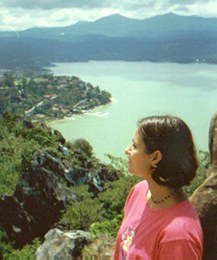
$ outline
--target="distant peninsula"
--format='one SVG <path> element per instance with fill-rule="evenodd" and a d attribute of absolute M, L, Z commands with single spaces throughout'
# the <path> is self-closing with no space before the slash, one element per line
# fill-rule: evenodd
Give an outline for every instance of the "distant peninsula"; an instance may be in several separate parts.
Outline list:
<path fill-rule="evenodd" d="M 99 88 L 99 86 L 94 86 L 90 83 L 87 83 L 75 76 L 70 77 L 68 76 L 55 76 L 51 74 L 37 74 L 33 73 L 26 75 L 20 72 L 13 73 L 11 72 L 7 72 L 0 75 L 0 113 L 9 112 L 20 114 L 26 118 L 30 118 L 31 120 L 42 121 L 50 119 L 61 119 L 65 117 L 69 117 L 73 114 L 83 113 L 97 106 L 103 105 L 111 102 L 111 94 Z"/>

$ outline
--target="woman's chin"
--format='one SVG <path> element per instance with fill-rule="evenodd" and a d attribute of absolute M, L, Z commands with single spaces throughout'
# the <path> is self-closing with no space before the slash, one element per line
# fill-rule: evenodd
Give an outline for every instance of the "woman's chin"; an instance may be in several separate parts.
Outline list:
<path fill-rule="evenodd" d="M 130 174 L 134 174 L 130 166 L 128 164 L 128 171 Z"/>
<path fill-rule="evenodd" d="M 128 172 L 133 175 L 138 176 L 138 174 L 136 174 L 136 172 L 129 168 L 128 167 Z"/>

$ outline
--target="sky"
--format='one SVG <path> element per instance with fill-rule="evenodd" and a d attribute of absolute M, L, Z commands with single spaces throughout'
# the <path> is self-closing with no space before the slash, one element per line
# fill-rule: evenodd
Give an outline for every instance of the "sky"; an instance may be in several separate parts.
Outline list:
<path fill-rule="evenodd" d="M 130 18 L 145 19 L 157 15 L 173 12 L 179 15 L 196 15 L 204 17 L 212 17 L 217 18 L 217 0 L 118 0 L 40 0 L 0 0 L 0 31 L 19 31 L 35 27 L 48 27 L 65 26 L 77 23 L 79 21 L 94 21 L 102 17 L 112 15 L 117 13 Z"/>

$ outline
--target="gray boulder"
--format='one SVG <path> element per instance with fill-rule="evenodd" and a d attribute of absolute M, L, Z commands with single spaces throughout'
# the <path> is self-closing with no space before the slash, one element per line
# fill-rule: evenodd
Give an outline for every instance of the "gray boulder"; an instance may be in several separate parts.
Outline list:
<path fill-rule="evenodd" d="M 51 230 L 45 235 L 45 240 L 43 244 L 38 248 L 35 255 L 36 259 L 37 260 L 50 260 L 67 259 L 71 260 L 76 259 L 82 259 L 81 254 L 82 249 L 87 245 L 90 243 L 90 235 L 88 232 L 80 231 L 80 230 L 64 232 L 56 228 Z"/>

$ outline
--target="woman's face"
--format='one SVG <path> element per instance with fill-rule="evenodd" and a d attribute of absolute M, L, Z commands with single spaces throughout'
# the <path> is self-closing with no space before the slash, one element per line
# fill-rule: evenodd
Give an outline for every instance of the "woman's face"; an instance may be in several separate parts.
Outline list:
<path fill-rule="evenodd" d="M 153 153 L 149 154 L 146 153 L 146 148 L 142 138 L 142 134 L 140 130 L 138 129 L 135 133 L 131 144 L 125 149 L 125 153 L 127 154 L 129 159 L 128 164 L 128 168 L 129 172 L 137 176 L 141 176 L 145 178 L 151 175 L 152 170 L 151 169 L 151 165 L 153 165 Z"/>

